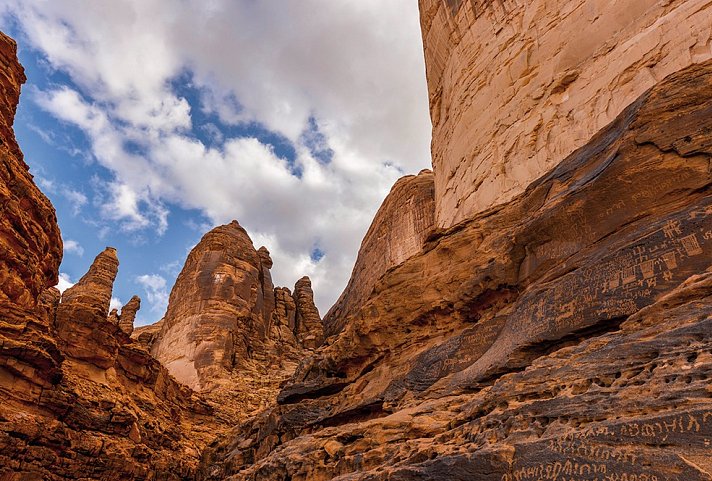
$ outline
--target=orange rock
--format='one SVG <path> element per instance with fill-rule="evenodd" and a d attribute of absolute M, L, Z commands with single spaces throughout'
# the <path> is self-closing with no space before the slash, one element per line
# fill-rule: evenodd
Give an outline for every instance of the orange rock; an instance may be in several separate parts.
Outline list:
<path fill-rule="evenodd" d="M 125 332 L 129 337 L 133 333 L 135 316 L 140 307 L 141 299 L 137 296 L 133 296 L 122 308 L 118 324 L 121 330 Z"/>
<path fill-rule="evenodd" d="M 327 335 L 332 335 L 339 332 L 351 316 L 356 313 L 371 294 L 379 278 L 389 270 L 421 251 L 425 240 L 434 228 L 434 220 L 435 208 L 433 174 L 428 170 L 423 170 L 416 176 L 405 176 L 396 182 L 379 209 L 362 242 L 348 285 L 335 304 L 323 318 Z"/>
<path fill-rule="evenodd" d="M 199 391 L 210 391 L 233 383 L 229 380 L 240 371 L 250 371 L 256 362 L 269 366 L 275 364 L 279 367 L 285 359 L 296 363 L 302 355 L 302 343 L 313 348 L 322 338 L 321 321 L 313 301 L 309 278 L 301 279 L 295 288 L 295 298 L 286 290 L 274 289 L 269 270 L 272 266 L 272 261 L 266 248 L 255 249 L 248 234 L 235 220 L 228 225 L 220 226 L 207 233 L 190 254 L 171 292 L 168 308 L 161 331 L 152 347 L 152 352 L 179 381 Z M 276 370 L 274 380 L 274 387 L 292 371 Z M 244 375 L 240 374 L 237 379 L 244 384 Z"/>
<path fill-rule="evenodd" d="M 593 135 L 612 121 L 643 93 L 667 76 L 688 66 L 712 58 L 711 5 L 705 0 L 662 2 L 654 0 L 637 0 L 615 3 L 592 0 L 419 0 L 433 130 L 432 152 L 437 196 L 437 226 L 446 228 L 518 195 L 533 181 L 553 168 L 577 149 L 587 144 Z"/>

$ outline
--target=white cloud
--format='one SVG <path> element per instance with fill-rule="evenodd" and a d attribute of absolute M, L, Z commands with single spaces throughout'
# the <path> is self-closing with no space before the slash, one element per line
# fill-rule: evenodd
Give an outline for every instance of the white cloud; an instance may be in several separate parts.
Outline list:
<path fill-rule="evenodd" d="M 76 241 L 71 239 L 63 240 L 64 252 L 67 253 L 72 253 L 77 255 L 81 257 L 84 253 L 84 248 Z"/>
<path fill-rule="evenodd" d="M 114 3 L 79 2 L 75 0 L 8 0 L 6 9 L 16 17 L 29 42 L 46 56 L 49 65 L 68 74 L 77 87 L 57 86 L 33 96 L 38 105 L 62 121 L 78 126 L 89 137 L 93 156 L 114 175 L 104 183 L 99 201 L 103 217 L 129 232 L 151 229 L 162 235 L 168 224 L 170 203 L 202 211 L 214 225 L 236 219 L 248 230 L 257 246 L 266 244 L 275 260 L 273 275 L 277 284 L 290 286 L 304 274 L 312 276 L 317 303 L 323 313 L 345 287 L 361 240 L 375 212 L 393 182 L 404 172 L 414 173 L 429 165 L 430 129 L 417 4 L 410 0 L 321 1 L 317 0 L 186 0 L 178 10 L 167 0 L 136 0 Z M 272 148 L 254 138 L 233 138 L 212 121 L 195 129 L 209 136 L 212 145 L 204 145 L 192 129 L 194 119 L 184 88 L 175 88 L 182 81 L 199 93 L 204 113 L 216 112 L 223 123 L 256 122 L 291 142 L 297 155 L 293 161 L 279 157 Z M 139 277 L 157 306 L 167 299 L 166 287 L 147 284 L 154 276 Z M 316 247 L 325 254 L 319 261 L 311 260 L 310 254 Z"/>
<path fill-rule="evenodd" d="M 167 283 L 165 278 L 156 274 L 145 274 L 136 277 L 135 281 L 143 287 L 146 295 L 145 298 L 151 306 L 150 311 L 162 315 L 167 308 L 169 295 L 167 288 Z"/>
<path fill-rule="evenodd" d="M 119 298 L 115 297 L 111 297 L 109 310 L 111 311 L 111 310 L 115 309 L 119 310 L 122 308 L 123 304 Z"/>
<path fill-rule="evenodd" d="M 57 285 L 55 287 L 62 293 L 67 289 L 75 284 L 76 283 L 72 282 L 68 275 L 65 273 L 60 272 L 59 275 L 59 281 Z"/>

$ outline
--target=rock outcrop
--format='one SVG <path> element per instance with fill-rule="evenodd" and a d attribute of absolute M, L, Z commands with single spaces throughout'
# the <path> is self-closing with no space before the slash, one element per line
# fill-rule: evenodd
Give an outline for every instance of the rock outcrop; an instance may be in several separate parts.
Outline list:
<path fill-rule="evenodd" d="M 427 239 L 424 250 L 382 275 L 371 295 L 335 338 L 304 362 L 278 396 L 279 405 L 250 420 L 204 453 L 202 474 L 207 479 L 411 480 L 642 479 L 709 480 L 712 422 L 709 384 L 712 307 L 712 61 L 676 72 L 631 104 L 616 120 L 517 197 Z"/>
<path fill-rule="evenodd" d="M 45 317 L 52 308 L 52 291 L 46 291 L 57 283 L 62 253 L 62 243 L 54 209 L 49 201 L 35 185 L 17 145 L 12 128 L 22 84 L 25 80 L 24 71 L 16 59 L 16 43 L 0 32 L 0 165 L 0 263 L 0 373 L 3 385 L 17 385 L 17 391 L 27 391 L 27 396 L 37 396 L 44 388 L 61 378 L 60 366 L 62 357 L 49 333 L 49 325 Z"/>
<path fill-rule="evenodd" d="M 638 0 L 614 3 L 594 0 L 419 0 L 433 128 L 432 152 L 437 196 L 437 225 L 446 228 L 518 195 L 533 181 L 553 168 L 575 150 L 587 144 L 592 136 L 612 121 L 639 96 L 667 76 L 689 65 L 712 58 L 711 5 L 705 0 L 666 1 Z"/>
<path fill-rule="evenodd" d="M 363 239 L 351 277 L 346 288 L 334 305 L 324 317 L 324 323 L 327 335 L 332 335 L 341 331 L 351 316 L 355 314 L 370 296 L 379 278 L 389 270 L 421 251 L 425 240 L 435 227 L 434 177 L 431 171 L 423 170 L 416 176 L 405 176 L 396 182 L 376 214 L 372 223 Z"/>
<path fill-rule="evenodd" d="M 283 289 L 275 290 L 269 273 L 273 262 L 264 246 L 256 251 L 248 234 L 235 220 L 228 225 L 220 226 L 207 233 L 191 252 L 170 294 L 169 303 L 161 331 L 151 350 L 179 381 L 198 391 L 212 391 L 219 386 L 242 389 L 245 383 L 245 372 L 250 370 L 257 361 L 267 370 L 273 365 L 280 367 L 274 370 L 275 388 L 284 376 L 288 376 L 302 357 L 302 345 L 313 348 L 321 339 L 323 330 L 318 312 L 314 305 L 309 278 L 299 280 L 295 289 L 296 300 L 287 291 L 288 303 Z M 278 335 L 273 335 L 273 325 L 277 327 Z M 238 380 L 233 380 L 233 373 L 239 373 Z M 286 361 L 289 367 L 283 372 Z"/>

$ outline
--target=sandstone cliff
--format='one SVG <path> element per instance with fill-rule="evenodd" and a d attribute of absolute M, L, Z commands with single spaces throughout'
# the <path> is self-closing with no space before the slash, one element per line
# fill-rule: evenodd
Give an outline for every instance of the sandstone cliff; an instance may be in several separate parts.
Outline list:
<path fill-rule="evenodd" d="M 295 480 L 690 481 L 712 480 L 712 389 L 712 72 L 709 1 L 636 1 L 630 3 L 420 0 L 434 131 L 434 170 L 400 180 L 384 202 L 362 244 L 349 286 L 326 317 L 326 339 L 307 277 L 290 289 L 273 286 L 269 251 L 256 248 L 237 222 L 214 229 L 192 250 L 173 290 L 164 320 L 128 334 L 139 302 L 128 303 L 121 314 L 107 312 L 118 261 L 111 248 L 100 254 L 85 277 L 61 298 L 53 287 L 62 249 L 51 206 L 33 184 L 10 140 L 0 147 L 8 175 L 0 179 L 11 221 L 0 225 L 2 292 L 0 310 L 0 480 L 50 479 Z M 8 70 L 2 80 L 13 112 L 21 77 L 11 41 L 1 37 Z M 4 136 L 13 119 L 5 117 L 0 124 Z"/>
<path fill-rule="evenodd" d="M 434 228 L 435 207 L 433 175 L 431 171 L 423 170 L 416 176 L 406 176 L 397 181 L 379 209 L 362 242 L 352 274 L 347 286 L 335 304 L 324 317 L 324 323 L 328 335 L 333 335 L 341 331 L 350 317 L 356 313 L 369 297 L 378 280 L 387 270 L 396 266 L 421 251 L 425 240 Z"/>
<path fill-rule="evenodd" d="M 207 479 L 294 480 L 426 480 L 629 479 L 709 480 L 712 422 L 709 383 L 712 361 L 707 353 L 712 345 L 712 195 L 712 61 L 675 73 L 633 102 L 616 120 L 514 199 L 429 238 L 423 251 L 383 275 L 366 302 L 338 336 L 303 364 L 279 395 L 279 405 L 240 426 L 204 454 L 202 474 Z"/>
<path fill-rule="evenodd" d="M 712 58 L 711 4 L 705 0 L 634 0 L 622 2 L 586 0 L 419 0 L 433 127 L 432 153 L 437 195 L 437 226 L 448 227 L 518 195 L 533 181 L 554 167 L 575 150 L 585 145 L 594 134 L 611 122 L 640 95 L 667 76 L 689 65 Z"/>

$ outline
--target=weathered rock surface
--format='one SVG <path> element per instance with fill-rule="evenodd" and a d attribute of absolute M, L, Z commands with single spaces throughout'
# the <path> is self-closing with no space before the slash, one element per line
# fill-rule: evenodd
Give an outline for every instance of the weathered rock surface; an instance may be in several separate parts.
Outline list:
<path fill-rule="evenodd" d="M 273 379 L 274 396 L 280 380 L 289 376 L 302 356 L 302 342 L 313 348 L 321 339 L 323 330 L 318 312 L 314 305 L 309 278 L 299 280 L 295 289 L 296 298 L 287 303 L 284 289 L 275 290 L 269 270 L 273 262 L 264 246 L 256 251 L 248 234 L 235 220 L 228 225 L 220 226 L 207 233 L 190 254 L 170 294 L 169 303 L 161 331 L 152 348 L 153 353 L 179 381 L 199 391 L 213 391 L 219 387 L 232 390 L 245 388 L 252 369 L 258 369 L 262 380 Z M 275 375 L 264 377 L 264 368 Z"/>
<path fill-rule="evenodd" d="M 712 412 L 709 384 L 712 367 L 712 303 L 712 61 L 673 74 L 630 105 L 615 121 L 514 199 L 429 238 L 423 251 L 384 274 L 342 332 L 303 363 L 277 398 L 280 404 L 244 424 L 204 453 L 202 474 L 205 479 L 295 480 L 556 479 L 710 480 Z"/>
<path fill-rule="evenodd" d="M 594 134 L 611 122 L 641 94 L 667 76 L 689 65 L 712 58 L 712 5 L 706 0 L 639 0 L 620 2 L 589 0 L 419 0 L 433 127 L 433 160 L 437 198 L 437 225 L 448 227 L 518 195 L 534 180 L 553 168 L 575 150 L 585 145 Z"/>
<path fill-rule="evenodd" d="M 397 181 L 379 209 L 362 242 L 354 268 L 347 287 L 334 305 L 324 317 L 324 323 L 327 335 L 332 335 L 341 331 L 348 320 L 367 300 L 379 278 L 391 268 L 400 264 L 410 257 L 421 251 L 425 240 L 435 227 L 435 206 L 433 173 L 427 169 L 414 176 L 405 176 Z"/>
<path fill-rule="evenodd" d="M 24 73 L 17 60 L 15 42 L 0 33 L 0 206 L 3 214 L 0 218 L 0 400 L 0 479 L 10 481 L 194 479 L 200 451 L 220 429 L 207 404 L 185 387 L 178 384 L 148 352 L 131 341 L 128 335 L 107 319 L 112 285 L 118 263 L 115 253 L 111 248 L 99 255 L 89 272 L 61 297 L 56 287 L 62 251 L 61 238 L 52 205 L 34 184 L 15 141 L 11 128 Z"/>
<path fill-rule="evenodd" d="M 314 302 L 314 296 L 311 284 L 311 280 L 305 276 L 300 279 L 296 282 L 293 296 L 295 305 L 295 322 L 293 330 L 300 344 L 306 347 L 314 349 L 323 343 L 323 323 Z"/>
<path fill-rule="evenodd" d="M 140 307 L 141 301 L 139 297 L 134 295 L 122 308 L 118 324 L 121 330 L 125 332 L 127 335 L 131 336 L 134 330 L 134 323 L 136 315 Z"/>

